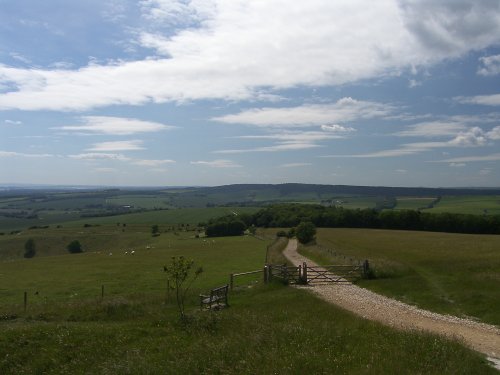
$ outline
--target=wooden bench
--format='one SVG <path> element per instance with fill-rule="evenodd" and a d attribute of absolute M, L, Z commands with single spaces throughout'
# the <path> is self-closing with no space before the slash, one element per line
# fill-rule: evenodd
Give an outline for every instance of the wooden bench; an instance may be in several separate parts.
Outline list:
<path fill-rule="evenodd" d="M 210 291 L 210 295 L 200 295 L 200 308 L 205 307 L 209 309 L 218 309 L 229 306 L 227 297 L 228 293 L 229 285 L 225 285 L 217 288 L 215 288 Z"/>

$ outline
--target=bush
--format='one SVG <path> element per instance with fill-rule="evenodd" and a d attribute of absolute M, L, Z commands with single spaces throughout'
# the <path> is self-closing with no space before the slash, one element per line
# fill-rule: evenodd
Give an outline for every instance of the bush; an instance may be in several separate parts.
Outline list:
<path fill-rule="evenodd" d="M 305 244 L 311 242 L 314 238 L 316 233 L 316 229 L 313 223 L 311 222 L 302 222 L 296 227 L 295 231 L 295 234 L 297 238 L 300 243 Z"/>
<path fill-rule="evenodd" d="M 24 253 L 24 257 L 26 258 L 30 258 L 34 257 L 36 253 L 36 250 L 35 241 L 31 238 L 27 240 L 24 246 L 25 251 Z"/>
<path fill-rule="evenodd" d="M 68 252 L 73 253 L 79 253 L 83 252 L 82 246 L 78 240 L 74 240 L 67 245 L 67 248 Z"/>

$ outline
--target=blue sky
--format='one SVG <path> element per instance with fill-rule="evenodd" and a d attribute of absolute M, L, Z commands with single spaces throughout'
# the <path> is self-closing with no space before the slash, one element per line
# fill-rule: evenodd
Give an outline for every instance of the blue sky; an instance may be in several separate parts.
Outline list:
<path fill-rule="evenodd" d="M 293 182 L 339 184 L 442 187 L 455 186 L 500 187 L 500 1 L 469 1 L 407 0 L 403 1 L 311 0 L 306 2 L 283 0 L 154 0 L 70 1 L 0 0 L 0 184 L 17 183 L 83 185 L 218 185 L 234 183 L 276 183 Z"/>

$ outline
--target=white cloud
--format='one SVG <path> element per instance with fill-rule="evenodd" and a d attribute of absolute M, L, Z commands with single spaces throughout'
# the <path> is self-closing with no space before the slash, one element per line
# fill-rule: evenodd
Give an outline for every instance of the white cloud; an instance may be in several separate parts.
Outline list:
<path fill-rule="evenodd" d="M 420 137 L 434 137 L 455 135 L 459 131 L 465 130 L 466 128 L 465 124 L 461 122 L 457 121 L 446 120 L 444 121 L 433 121 L 420 123 L 408 126 L 408 130 L 406 130 L 395 133 L 395 135 L 399 136 Z"/>
<path fill-rule="evenodd" d="M 395 172 L 402 174 L 406 174 L 408 171 L 405 169 L 396 169 Z"/>
<path fill-rule="evenodd" d="M 206 166 L 214 168 L 238 168 L 242 166 L 229 160 L 223 159 L 216 159 L 218 160 L 208 161 L 191 161 L 190 164 L 195 165 L 199 165 Z"/>
<path fill-rule="evenodd" d="M 481 128 L 477 127 L 473 127 L 464 132 L 460 132 L 456 137 L 448 142 L 449 146 L 464 147 L 471 147 L 484 146 L 487 142 L 487 136 Z"/>
<path fill-rule="evenodd" d="M 328 132 L 339 133 L 347 133 L 356 131 L 357 130 L 351 127 L 346 127 L 336 124 L 332 124 L 330 125 L 321 125 L 321 129 Z"/>
<path fill-rule="evenodd" d="M 143 13 L 143 17 L 150 21 L 158 22 L 162 24 L 166 23 L 170 25 L 185 24 L 191 24 L 196 22 L 200 22 L 214 15 L 215 12 L 216 2 L 211 0 L 191 0 L 187 1 L 183 0 L 142 0 L 140 3 Z"/>
<path fill-rule="evenodd" d="M 232 114 L 218 117 L 211 119 L 224 123 L 253 125 L 263 127 L 278 127 L 282 128 L 287 127 L 322 126 L 323 130 L 338 131 L 352 131 L 351 128 L 345 128 L 338 125 L 323 125 L 325 123 L 346 122 L 361 119 L 368 119 L 386 116 L 395 110 L 389 105 L 373 102 L 355 100 L 349 97 L 345 97 L 334 103 L 328 104 L 305 104 L 297 107 L 279 108 L 262 108 L 246 110 L 236 114 Z"/>
<path fill-rule="evenodd" d="M 5 157 L 15 157 L 34 158 L 50 158 L 55 156 L 56 155 L 50 154 L 33 154 L 16 152 L 8 151 L 4 151 L 0 150 L 0 158 Z"/>
<path fill-rule="evenodd" d="M 296 168 L 308 166 L 313 165 L 310 163 L 286 163 L 288 164 L 283 164 L 278 167 L 287 168 Z"/>
<path fill-rule="evenodd" d="M 495 94 L 491 95 L 483 95 L 468 97 L 457 97 L 454 99 L 461 103 L 466 104 L 486 105 L 487 106 L 500 106 L 500 94 Z"/>
<path fill-rule="evenodd" d="M 274 91 L 292 87 L 338 85 L 375 77 L 381 77 L 419 66 L 426 66 L 498 43 L 500 32 L 499 8 L 494 1 L 397 0 L 375 1 L 356 0 L 346 1 L 314 0 L 291 3 L 287 0 L 265 1 L 232 0 L 187 1 L 147 0 L 141 2 L 145 18 L 159 24 L 176 25 L 166 35 L 143 30 L 138 42 L 157 51 L 158 57 L 135 61 L 122 61 L 99 65 L 95 63 L 79 69 L 46 69 L 16 68 L 0 65 L 0 83 L 11 90 L 0 94 L 0 109 L 80 111 L 110 105 L 135 105 L 172 101 L 181 102 L 206 98 L 238 100 L 256 98 Z"/>
<path fill-rule="evenodd" d="M 234 137 L 232 138 L 245 139 L 267 139 L 276 140 L 284 142 L 300 142 L 300 143 L 321 141 L 322 140 L 343 138 L 342 136 L 335 134 L 325 132 L 313 131 L 286 131 L 282 133 L 271 134 L 265 135 L 250 135 Z"/>
<path fill-rule="evenodd" d="M 103 167 L 101 168 L 95 168 L 94 170 L 95 172 L 104 173 L 113 173 L 118 172 L 118 170 L 114 168 Z"/>
<path fill-rule="evenodd" d="M 490 131 L 486 134 L 489 139 L 494 140 L 500 140 L 500 126 L 496 126 Z"/>
<path fill-rule="evenodd" d="M 111 160 L 124 161 L 128 161 L 131 159 L 122 154 L 110 153 L 82 153 L 80 154 L 68 155 L 68 157 L 73 159 L 88 160 L 94 161 L 97 160 Z"/>
<path fill-rule="evenodd" d="M 401 147 L 403 148 L 384 150 L 369 153 L 361 154 L 332 155 L 325 155 L 320 157 L 329 158 L 368 158 L 399 157 L 403 156 L 412 155 L 420 152 L 423 150 L 418 149 Z"/>
<path fill-rule="evenodd" d="M 480 147 L 487 144 L 487 137 L 482 129 L 477 127 L 474 127 L 458 133 L 452 140 L 436 142 L 418 142 L 403 144 L 399 148 L 379 151 L 363 154 L 341 155 L 326 155 L 322 157 L 334 157 L 338 158 L 342 157 L 349 158 L 370 158 L 393 157 L 397 157 L 411 155 L 428 151 L 433 149 L 442 148 L 451 148 Z"/>
<path fill-rule="evenodd" d="M 408 83 L 408 87 L 410 88 L 414 88 L 422 85 L 422 82 L 418 81 L 414 79 L 410 79 Z"/>
<path fill-rule="evenodd" d="M 466 163 L 455 163 L 453 162 L 448 165 L 451 167 L 458 168 L 465 167 L 466 165 Z"/>
<path fill-rule="evenodd" d="M 449 163 L 467 163 L 472 162 L 493 161 L 500 161 L 500 153 L 494 153 L 494 154 L 475 156 L 468 156 L 451 158 L 442 160 L 435 161 L 433 162 L 437 162 L 442 163 L 440 162 Z"/>
<path fill-rule="evenodd" d="M 21 125 L 22 123 L 22 121 L 12 120 L 6 119 L 8 120 L 4 120 L 4 124 L 5 123 L 9 125 Z"/>
<path fill-rule="evenodd" d="M 403 20 L 407 29 L 426 52 L 431 59 L 450 57 L 461 55 L 470 50 L 478 50 L 492 44 L 497 44 L 500 31 L 500 9 L 495 1 L 479 0 L 472 2 L 468 0 L 401 0 L 400 4 L 403 11 Z"/>
<path fill-rule="evenodd" d="M 491 56 L 481 57 L 479 60 L 482 65 L 478 70 L 477 73 L 480 75 L 487 76 L 491 76 L 500 74 L 500 55 L 495 55 Z"/>
<path fill-rule="evenodd" d="M 10 57 L 25 64 L 30 64 L 32 63 L 31 60 L 30 60 L 24 56 L 20 54 L 15 52 L 12 52 L 8 55 L 10 55 Z"/>
<path fill-rule="evenodd" d="M 155 132 L 175 128 L 172 126 L 166 125 L 155 122 L 141 120 L 130 118 L 125 118 L 102 116 L 85 116 L 80 119 L 85 124 L 79 125 L 73 125 L 58 127 L 53 129 L 77 132 L 85 131 L 91 133 L 111 135 L 128 135 L 145 132 Z"/>
<path fill-rule="evenodd" d="M 250 153 L 253 152 L 275 152 L 299 150 L 309 149 L 323 146 L 316 143 L 323 140 L 344 138 L 342 136 L 331 132 L 309 131 L 285 131 L 281 133 L 262 135 L 251 135 L 232 137 L 239 139 L 273 140 L 277 141 L 274 145 L 257 147 L 244 149 L 234 149 L 213 151 L 214 153 L 223 154 Z"/>
<path fill-rule="evenodd" d="M 294 151 L 322 147 L 322 146 L 313 143 L 307 142 L 302 143 L 296 142 L 283 142 L 285 143 L 280 143 L 270 146 L 257 147 L 253 148 L 245 149 L 234 149 L 222 150 L 214 151 L 214 153 L 221 154 L 235 154 L 242 153 L 265 152 L 273 152 Z"/>
<path fill-rule="evenodd" d="M 104 152 L 127 151 L 143 150 L 144 149 L 141 145 L 143 141 L 137 140 L 129 140 L 127 141 L 113 141 L 96 143 L 90 148 L 86 149 L 87 151 Z"/>
<path fill-rule="evenodd" d="M 143 159 L 141 160 L 135 160 L 132 164 L 141 166 L 154 167 L 158 167 L 167 164 L 171 164 L 176 162 L 173 160 L 166 159 L 164 160 L 147 160 Z"/>
<path fill-rule="evenodd" d="M 491 174 L 492 170 L 489 168 L 484 168 L 478 171 L 479 175 L 483 176 L 487 176 Z"/>

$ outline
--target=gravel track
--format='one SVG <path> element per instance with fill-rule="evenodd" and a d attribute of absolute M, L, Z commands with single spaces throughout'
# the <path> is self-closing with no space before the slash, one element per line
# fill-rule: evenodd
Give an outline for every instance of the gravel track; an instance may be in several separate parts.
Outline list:
<path fill-rule="evenodd" d="M 443 315 L 418 308 L 378 294 L 349 283 L 298 286 L 315 294 L 322 299 L 335 304 L 364 318 L 380 322 L 399 329 L 412 330 L 424 330 L 458 339 L 474 349 L 485 354 L 495 363 L 497 368 L 500 369 L 500 329 L 494 326 L 448 315 Z M 285 257 L 296 266 L 300 265 L 304 262 L 312 266 L 317 266 L 317 264 L 297 252 L 297 240 L 291 239 L 284 251 Z"/>

